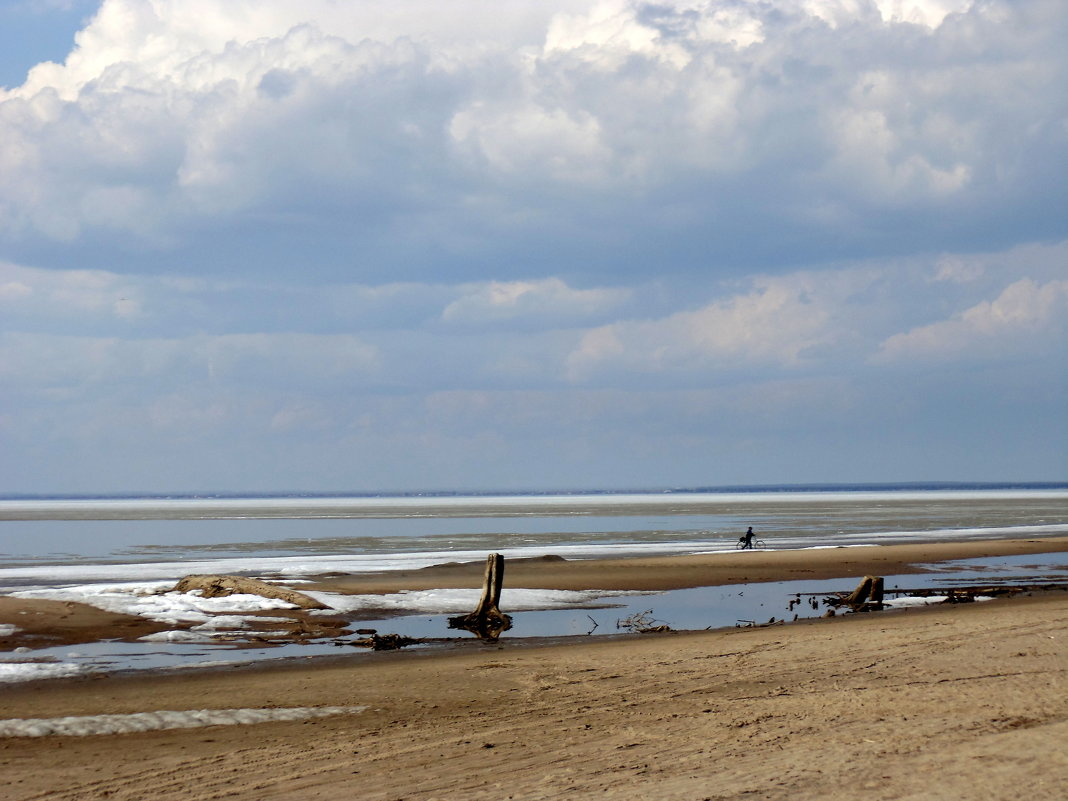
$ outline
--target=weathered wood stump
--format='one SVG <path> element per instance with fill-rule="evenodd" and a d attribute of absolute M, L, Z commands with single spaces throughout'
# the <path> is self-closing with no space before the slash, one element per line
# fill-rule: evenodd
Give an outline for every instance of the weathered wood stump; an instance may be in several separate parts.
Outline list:
<path fill-rule="evenodd" d="M 865 611 L 882 610 L 884 606 L 883 602 L 884 596 L 884 578 L 880 576 L 865 576 L 865 577 L 851 594 L 841 602 L 848 605 L 855 611 Z"/>
<path fill-rule="evenodd" d="M 843 603 L 855 608 L 863 605 L 867 600 L 872 588 L 873 580 L 873 576 L 866 576 L 849 596 L 844 599 Z"/>
<path fill-rule="evenodd" d="M 872 577 L 872 583 L 869 601 L 869 606 L 874 609 L 879 610 L 883 609 L 884 593 L 884 578 L 880 576 Z"/>
<path fill-rule="evenodd" d="M 854 612 L 880 610 L 884 608 L 884 578 L 879 576 L 869 576 L 864 577 L 851 594 L 840 593 L 824 599 L 827 605 L 832 607 L 849 606 Z M 815 602 L 812 608 L 816 608 Z"/>
<path fill-rule="evenodd" d="M 466 615 L 448 618 L 448 628 L 468 630 L 484 641 L 495 642 L 503 632 L 511 628 L 511 617 L 501 612 L 498 607 L 504 578 L 504 557 L 500 554 L 490 554 L 487 559 L 483 590 L 480 600 L 474 611 Z"/>

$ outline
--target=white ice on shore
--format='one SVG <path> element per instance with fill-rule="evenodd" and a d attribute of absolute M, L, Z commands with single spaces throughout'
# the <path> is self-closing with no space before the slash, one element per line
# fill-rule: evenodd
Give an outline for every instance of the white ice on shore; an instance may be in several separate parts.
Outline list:
<path fill-rule="evenodd" d="M 366 710 L 365 706 L 344 706 L 340 707 L 311 707 L 260 709 L 233 709 L 144 712 L 140 713 L 50 718 L 0 720 L 0 737 L 84 736 L 122 734 L 171 729 L 226 725 L 246 725 L 277 721 L 293 721 L 347 714 L 354 714 Z"/>
<path fill-rule="evenodd" d="M 239 629 L 267 621 L 280 622 L 285 618 L 266 618 L 240 614 L 275 609 L 295 609 L 295 605 L 276 599 L 269 599 L 256 595 L 238 594 L 217 598 L 204 598 L 194 593 L 161 592 L 171 585 L 167 582 L 131 582 L 119 584 L 84 585 L 29 590 L 13 593 L 16 597 L 80 602 L 111 612 L 139 616 L 168 625 L 192 624 L 193 630 L 202 632 Z M 377 595 L 348 595 L 311 591 L 304 593 L 331 607 L 318 613 L 327 615 L 371 609 L 397 612 L 441 614 L 471 610 L 480 597 L 480 589 L 433 589 Z M 501 598 L 501 608 L 517 611 L 591 607 L 604 597 L 635 594 L 622 592 L 546 590 L 542 589 L 504 588 Z"/>
<path fill-rule="evenodd" d="M 90 670 L 85 666 L 72 663 L 56 662 L 5 662 L 0 664 L 0 684 L 18 683 L 40 679 L 67 678 L 83 674 Z"/>
<path fill-rule="evenodd" d="M 210 633 L 187 630 L 169 630 L 167 631 L 157 632 L 139 637 L 137 641 L 146 642 L 171 643 L 202 643 L 214 641 Z"/>
<path fill-rule="evenodd" d="M 191 627 L 191 631 L 207 632 L 228 631 L 249 628 L 249 618 L 236 615 L 217 615 L 217 616 L 197 625 Z"/>
<path fill-rule="evenodd" d="M 4 637 L 11 636 L 19 631 L 18 627 L 12 624 L 0 624 L 0 637 Z"/>
<path fill-rule="evenodd" d="M 342 595 L 309 591 L 304 593 L 333 608 L 313 614 L 334 614 L 338 612 L 353 612 L 369 609 L 396 612 L 442 614 L 470 611 L 480 599 L 481 589 L 454 588 L 411 591 L 377 595 Z M 504 588 L 501 594 L 500 609 L 511 611 L 530 611 L 601 606 L 603 598 L 640 594 L 636 591 L 611 592 L 600 590 L 573 591 L 518 588 Z"/>
<path fill-rule="evenodd" d="M 165 592 L 166 588 L 174 585 L 170 582 L 131 582 L 118 584 L 93 584 L 29 590 L 12 593 L 14 597 L 79 602 L 110 612 L 139 616 L 168 625 L 178 625 L 182 623 L 205 624 L 216 616 L 276 609 L 295 609 L 296 605 L 277 599 L 271 599 L 251 594 L 238 594 L 217 598 L 205 598 L 195 593 Z"/>
<path fill-rule="evenodd" d="M 948 601 L 949 597 L 945 595 L 931 595 L 929 596 L 905 596 L 896 598 L 884 599 L 884 606 L 892 608 L 901 608 L 940 604 Z M 986 601 L 993 600 L 992 596 L 975 596 L 974 601 Z"/>

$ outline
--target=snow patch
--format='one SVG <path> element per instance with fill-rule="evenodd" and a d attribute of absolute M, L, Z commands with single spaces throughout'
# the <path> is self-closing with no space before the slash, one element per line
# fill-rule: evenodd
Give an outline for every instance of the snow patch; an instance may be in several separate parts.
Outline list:
<path fill-rule="evenodd" d="M 382 610 L 444 614 L 470 611 L 480 599 L 482 590 L 457 588 L 410 591 L 377 595 L 342 595 L 311 591 L 306 594 L 333 608 L 312 613 L 314 614 L 333 614 L 369 610 Z M 604 605 L 602 599 L 609 597 L 643 594 L 636 591 L 610 591 L 593 590 L 573 591 L 515 588 L 504 588 L 501 593 L 500 607 L 512 612 L 594 607 Z"/>
<path fill-rule="evenodd" d="M 28 590 L 11 593 L 13 597 L 78 602 L 110 612 L 138 616 L 169 625 L 177 625 L 181 623 L 205 624 L 216 615 L 233 615 L 237 613 L 281 609 L 295 609 L 295 604 L 251 594 L 237 594 L 216 598 L 204 598 L 198 593 L 181 593 L 165 591 L 173 582 L 131 582 L 116 584 L 91 584 Z"/>
<path fill-rule="evenodd" d="M 0 664 L 0 683 L 17 683 L 42 679 L 67 678 L 81 675 L 90 671 L 87 667 L 71 663 L 51 662 L 8 662 Z"/>
<path fill-rule="evenodd" d="M 140 713 L 51 718 L 12 719 L 0 720 L 0 737 L 84 736 L 135 733 L 171 729 L 224 725 L 247 725 L 277 721 L 293 721 L 356 713 L 366 710 L 364 706 L 258 709 L 233 709 L 144 712 Z"/>

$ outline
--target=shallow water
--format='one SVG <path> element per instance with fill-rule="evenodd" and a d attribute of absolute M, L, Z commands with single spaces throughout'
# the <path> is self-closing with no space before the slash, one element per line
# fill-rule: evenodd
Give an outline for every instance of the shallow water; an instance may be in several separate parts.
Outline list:
<path fill-rule="evenodd" d="M 454 561 L 483 561 L 487 552 L 500 552 L 508 559 L 556 554 L 571 559 L 703 553 L 730 549 L 750 524 L 773 549 L 850 546 L 1068 535 L 1068 488 L 945 489 L 800 491 L 766 487 L 755 491 L 567 495 L 170 499 L 0 499 L 0 593 L 39 591 L 43 596 L 115 604 L 114 611 L 128 611 L 151 593 L 189 573 L 229 573 L 288 579 L 330 572 L 359 573 L 417 568 Z M 674 629 L 704 629 L 823 613 L 807 603 L 789 604 L 797 593 L 843 590 L 842 582 L 782 582 L 622 596 L 506 589 L 502 604 L 514 601 L 512 639 L 618 634 L 620 621 L 641 613 Z M 91 670 L 167 669 L 176 666 L 353 652 L 329 642 L 243 650 L 223 643 L 103 643 L 0 656 L 0 681 L 22 680 L 34 669 L 46 676 Z M 472 609 L 477 590 L 451 595 L 442 590 L 390 596 L 391 611 L 353 611 L 358 625 L 418 638 L 469 637 L 446 628 L 446 617 Z M 1031 561 L 959 564 L 970 581 L 1013 570 L 1030 577 L 1064 570 L 1062 562 L 1026 557 Z M 931 575 L 908 577 L 909 582 L 940 580 Z M 201 612 L 181 609 L 187 624 Z M 178 601 L 162 614 L 177 614 Z"/>
<path fill-rule="evenodd" d="M 604 597 L 597 607 L 512 612 L 513 626 L 497 644 L 505 647 L 518 641 L 535 642 L 545 638 L 599 636 L 632 633 L 626 619 L 640 615 L 646 625 L 666 625 L 675 630 L 713 629 L 823 616 L 827 607 L 819 601 L 822 596 L 853 589 L 854 581 L 837 579 L 816 581 L 802 580 L 707 587 Z M 356 636 L 263 648 L 250 648 L 221 643 L 136 643 L 104 642 L 36 650 L 23 654 L 0 654 L 0 683 L 95 673 L 218 667 L 270 660 L 346 655 L 355 658 L 375 658 L 374 652 L 347 644 L 362 637 Z M 1068 555 L 1042 554 L 955 561 L 926 566 L 932 572 L 884 577 L 887 594 L 892 597 L 896 588 L 916 589 L 968 585 L 1060 582 L 1068 584 Z M 473 636 L 447 628 L 447 614 L 412 614 L 381 618 L 356 618 L 351 628 L 369 628 L 414 638 L 431 638 L 436 641 L 425 647 L 448 647 L 447 639 L 476 646 Z"/>

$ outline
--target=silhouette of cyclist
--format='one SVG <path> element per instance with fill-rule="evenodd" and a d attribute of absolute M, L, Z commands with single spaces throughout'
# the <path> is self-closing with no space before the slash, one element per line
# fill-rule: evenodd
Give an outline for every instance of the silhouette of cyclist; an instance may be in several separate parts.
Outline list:
<path fill-rule="evenodd" d="M 755 535 L 751 526 L 747 530 L 746 534 L 740 539 L 741 544 L 743 542 L 742 549 L 753 549 L 753 542 Z"/>

